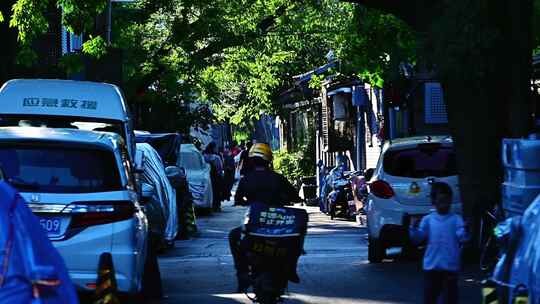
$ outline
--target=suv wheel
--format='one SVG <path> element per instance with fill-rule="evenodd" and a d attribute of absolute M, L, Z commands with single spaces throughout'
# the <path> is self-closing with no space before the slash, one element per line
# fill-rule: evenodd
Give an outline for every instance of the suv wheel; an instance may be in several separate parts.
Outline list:
<path fill-rule="evenodd" d="M 157 252 L 151 245 L 148 249 L 148 253 L 144 268 L 144 272 L 142 280 L 142 294 L 145 299 L 160 299 L 163 295 L 161 277 L 160 270 L 158 262 Z"/>
<path fill-rule="evenodd" d="M 381 241 L 370 237 L 368 241 L 368 259 L 370 263 L 381 263 L 385 255 L 385 249 Z"/>

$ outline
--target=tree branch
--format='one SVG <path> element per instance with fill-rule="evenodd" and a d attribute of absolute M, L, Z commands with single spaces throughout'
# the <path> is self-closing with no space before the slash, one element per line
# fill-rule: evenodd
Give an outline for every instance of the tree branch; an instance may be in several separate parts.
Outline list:
<path fill-rule="evenodd" d="M 192 63 L 196 65 L 205 63 L 204 61 L 216 54 L 218 54 L 227 48 L 241 45 L 247 41 L 262 37 L 269 33 L 278 18 L 286 14 L 287 10 L 291 9 L 298 3 L 302 3 L 302 0 L 290 6 L 283 5 L 276 9 L 275 13 L 262 19 L 257 25 L 256 30 L 245 33 L 239 35 L 231 33 L 213 41 L 208 45 L 194 52 L 190 55 Z M 151 60 L 155 63 L 156 67 L 153 71 L 137 81 L 136 90 L 138 93 L 146 91 L 148 87 L 157 79 L 166 72 L 166 67 L 157 60 Z M 152 57 L 156 59 L 160 56 L 164 55 L 168 52 L 164 47 L 168 43 L 163 43 L 161 47 L 156 51 Z M 191 33 L 182 37 L 192 42 L 196 33 Z M 172 38 L 175 34 L 170 37 L 172 44 L 181 44 L 183 41 L 176 41 Z M 187 28 L 195 28 L 193 23 Z"/>
<path fill-rule="evenodd" d="M 195 60 L 201 61 L 214 55 L 227 48 L 237 46 L 242 44 L 248 40 L 255 39 L 259 37 L 264 37 L 271 29 L 275 24 L 276 20 L 280 17 L 286 14 L 287 10 L 292 8 L 282 4 L 276 11 L 274 15 L 267 16 L 258 23 L 257 30 L 245 33 L 241 35 L 229 35 L 221 38 L 194 53 L 193 56 Z"/>
<path fill-rule="evenodd" d="M 340 0 L 344 2 L 356 3 L 370 8 L 379 10 L 385 13 L 391 14 L 399 18 L 409 25 L 414 29 L 418 31 L 423 31 L 430 24 L 432 19 L 436 17 L 436 9 L 443 0 L 419 0 L 407 1 L 385 0 Z"/>

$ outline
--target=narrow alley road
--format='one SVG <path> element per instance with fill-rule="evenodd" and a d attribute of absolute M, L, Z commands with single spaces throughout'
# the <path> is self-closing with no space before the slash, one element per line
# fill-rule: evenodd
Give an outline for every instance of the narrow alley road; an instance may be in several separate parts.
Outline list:
<path fill-rule="evenodd" d="M 421 303 L 423 286 L 420 261 L 408 262 L 390 260 L 377 266 L 367 263 L 367 244 L 365 228 L 359 227 L 355 222 L 339 221 L 330 221 L 328 217 L 318 212 L 317 208 L 307 207 L 310 214 L 310 226 L 305 248 L 307 255 L 301 257 L 299 271 L 302 280 L 301 284 L 290 284 L 290 291 L 285 303 L 347 304 L 352 303 Z M 242 294 L 234 294 L 236 286 L 232 259 L 228 247 L 227 235 L 229 230 L 240 223 L 245 209 L 229 206 L 223 207 L 223 212 L 197 219 L 200 235 L 195 239 L 177 242 L 176 247 L 160 259 L 161 270 L 166 298 L 160 303 L 194 303 L 199 304 L 252 303 Z M 460 287 L 461 303 L 481 303 L 479 289 L 465 273 Z"/>

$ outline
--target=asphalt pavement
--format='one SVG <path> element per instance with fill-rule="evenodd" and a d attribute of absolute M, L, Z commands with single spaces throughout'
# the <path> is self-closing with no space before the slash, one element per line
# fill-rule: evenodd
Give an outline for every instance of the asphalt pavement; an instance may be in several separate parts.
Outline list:
<path fill-rule="evenodd" d="M 290 284 L 285 303 L 293 304 L 308 303 L 326 304 L 373 303 L 422 303 L 423 281 L 420 259 L 416 261 L 404 261 L 399 258 L 399 252 L 390 250 L 390 259 L 380 264 L 369 264 L 367 260 L 367 246 L 366 229 L 354 222 L 339 220 L 332 221 L 313 207 L 302 207 L 308 210 L 310 217 L 310 223 L 305 246 L 306 254 L 300 258 L 299 273 L 302 280 L 300 284 Z M 227 236 L 230 229 L 240 224 L 246 208 L 232 206 L 226 203 L 222 212 L 197 218 L 199 235 L 191 240 L 177 241 L 175 247 L 160 258 L 160 263 L 165 297 L 160 303 L 230 304 L 237 303 L 252 303 L 244 294 L 235 294 L 236 284 L 232 257 L 229 250 Z M 460 284 L 460 303 L 481 303 L 480 292 L 474 267 L 463 272 Z"/>

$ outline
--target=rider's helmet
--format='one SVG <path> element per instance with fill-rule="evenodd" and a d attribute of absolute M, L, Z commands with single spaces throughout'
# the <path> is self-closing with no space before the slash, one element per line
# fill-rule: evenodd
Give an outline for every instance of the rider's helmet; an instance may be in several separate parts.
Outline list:
<path fill-rule="evenodd" d="M 255 143 L 251 148 L 249 151 L 249 155 L 248 153 L 249 158 L 253 158 L 257 157 L 262 159 L 271 164 L 273 157 L 272 151 L 269 145 L 264 143 Z"/>

